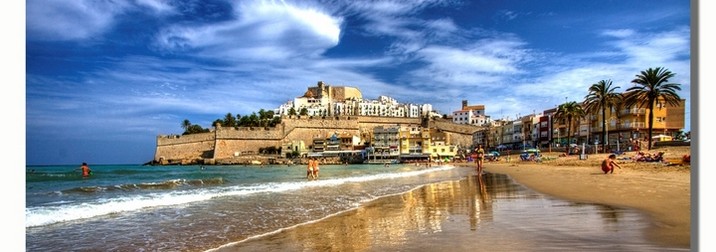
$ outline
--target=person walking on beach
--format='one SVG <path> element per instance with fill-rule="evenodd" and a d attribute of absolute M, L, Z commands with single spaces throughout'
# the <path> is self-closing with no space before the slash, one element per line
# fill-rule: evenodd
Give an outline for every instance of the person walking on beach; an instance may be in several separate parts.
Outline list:
<path fill-rule="evenodd" d="M 89 167 L 86 162 L 83 162 L 80 168 L 78 169 L 82 171 L 82 177 L 88 177 L 90 176 L 92 172 L 90 168 Z"/>
<path fill-rule="evenodd" d="M 309 160 L 308 158 L 307 173 L 307 179 L 315 179 L 313 171 L 314 163 L 315 158 L 310 158 Z"/>
<path fill-rule="evenodd" d="M 481 144 L 475 149 L 476 155 L 476 161 L 478 174 L 482 174 L 483 170 L 484 151 Z"/>
<path fill-rule="evenodd" d="M 602 161 L 601 168 L 604 173 L 604 174 L 611 173 L 613 174 L 614 169 L 614 165 L 615 166 L 621 169 L 621 167 L 620 165 L 616 163 L 616 156 L 615 154 L 611 154 L 603 162 Z"/>

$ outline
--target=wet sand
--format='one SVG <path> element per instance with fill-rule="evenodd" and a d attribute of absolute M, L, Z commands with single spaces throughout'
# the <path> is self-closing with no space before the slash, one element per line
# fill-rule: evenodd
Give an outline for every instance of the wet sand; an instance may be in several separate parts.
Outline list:
<path fill-rule="evenodd" d="M 489 239 L 489 237 L 479 237 L 469 228 L 465 228 L 466 223 L 474 224 L 475 219 L 468 215 L 443 212 L 429 206 L 433 204 L 465 204 L 465 199 L 482 190 L 476 183 L 463 182 L 462 186 L 449 183 L 429 185 L 422 189 L 400 195 L 380 199 L 357 209 L 326 218 L 322 220 L 288 229 L 230 246 L 219 248 L 214 251 L 258 251 L 395 251 L 473 251 L 481 239 Z M 654 244 L 666 247 L 690 249 L 691 240 L 691 179 L 690 166 L 686 167 L 622 162 L 623 169 L 617 169 L 614 174 L 603 175 L 597 164 L 605 155 L 591 155 L 588 160 L 579 160 L 575 157 L 566 157 L 540 163 L 516 161 L 486 162 L 485 172 L 505 174 L 518 183 L 540 193 L 579 203 L 593 203 L 639 210 L 650 217 L 645 237 Z M 501 244 L 495 245 L 514 251 L 534 250 L 544 245 L 529 243 L 519 237 L 498 237 Z M 415 203 L 419 199 L 429 199 L 440 196 L 439 200 Z M 471 169 L 475 165 L 462 163 L 460 169 Z M 431 226 L 431 222 L 441 226 Z"/>
<path fill-rule="evenodd" d="M 510 176 L 519 183 L 539 192 L 575 202 L 593 203 L 632 208 L 644 211 L 653 218 L 653 228 L 648 231 L 648 237 L 656 243 L 673 246 L 690 248 L 691 236 L 691 193 L 690 172 L 677 171 L 669 167 L 658 167 L 653 171 L 638 171 L 625 168 L 616 170 L 614 174 L 603 174 L 598 166 L 567 166 L 547 167 L 543 165 L 525 164 L 487 164 L 485 171 L 506 174 Z"/>
<path fill-rule="evenodd" d="M 588 160 L 579 160 L 578 156 L 560 157 L 555 153 L 542 154 L 553 159 L 539 163 L 519 161 L 486 163 L 486 171 L 509 175 L 518 182 L 536 191 L 575 202 L 595 203 L 633 208 L 643 211 L 653 218 L 653 227 L 648 233 L 648 237 L 657 243 L 690 248 L 691 241 L 697 241 L 691 237 L 692 191 L 695 187 L 691 182 L 692 176 L 690 164 L 672 166 L 661 163 L 637 162 L 622 159 L 634 156 L 637 152 L 628 152 L 617 160 L 623 169 L 617 168 L 613 174 L 604 174 L 600 168 L 600 162 L 606 158 L 609 154 L 600 154 L 588 155 Z M 691 154 L 690 147 L 686 146 L 653 149 L 650 153 L 665 152 L 664 157 L 668 160 L 680 159 L 685 154 Z"/>

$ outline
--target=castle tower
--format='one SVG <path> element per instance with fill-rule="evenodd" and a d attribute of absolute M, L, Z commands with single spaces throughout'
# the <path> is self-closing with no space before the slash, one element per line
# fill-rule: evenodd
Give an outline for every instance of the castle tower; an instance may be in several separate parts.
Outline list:
<path fill-rule="evenodd" d="M 323 94 L 325 90 L 325 86 L 323 81 L 318 81 L 317 85 L 318 89 L 318 97 L 321 98 L 322 98 Z"/>

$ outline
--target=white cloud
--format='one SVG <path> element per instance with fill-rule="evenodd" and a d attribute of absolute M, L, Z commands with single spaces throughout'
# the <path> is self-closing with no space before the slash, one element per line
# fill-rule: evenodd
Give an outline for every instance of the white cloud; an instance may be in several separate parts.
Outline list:
<path fill-rule="evenodd" d="M 633 36 L 635 33 L 635 31 L 631 29 L 619 29 L 617 30 L 606 30 L 602 32 L 603 35 L 608 36 L 619 38 L 625 38 Z"/>
<path fill-rule="evenodd" d="M 400 40 L 422 40 L 428 35 L 446 36 L 459 29 L 451 19 L 444 18 L 433 20 L 422 20 L 415 17 L 420 12 L 432 6 L 449 5 L 457 4 L 453 1 L 447 1 L 437 0 L 435 1 L 355 1 L 345 6 L 346 15 L 355 15 L 360 17 L 367 22 L 362 29 L 368 34 L 375 36 L 389 36 L 397 38 Z"/>
<path fill-rule="evenodd" d="M 102 33 L 111 28 L 115 21 L 115 16 L 129 6 L 123 2 L 112 2 L 84 0 L 69 1 L 57 0 L 28 0 L 26 10 L 27 33 L 29 39 L 50 40 L 72 40 L 85 39 Z"/>
<path fill-rule="evenodd" d="M 308 57 L 314 57 L 339 43 L 343 18 L 332 16 L 316 8 L 263 1 L 252 1 L 250 2 L 240 2 L 235 8 L 235 15 L 237 19 L 217 24 L 193 25 L 177 25 L 163 30 L 157 37 L 158 45 L 171 51 L 199 50 L 205 57 L 219 58 L 227 60 L 249 59 L 256 60 L 276 60 L 299 56 Z"/>
<path fill-rule="evenodd" d="M 135 0 L 138 5 L 147 7 L 158 13 L 171 13 L 175 11 L 173 7 L 165 0 Z"/>
<path fill-rule="evenodd" d="M 347 8 L 362 15 L 369 16 L 387 16 L 385 15 L 396 16 L 414 14 L 430 6 L 454 4 L 455 1 L 445 0 L 412 0 L 407 1 L 399 0 L 383 0 L 381 1 L 353 1 L 348 4 Z"/>
<path fill-rule="evenodd" d="M 497 85 L 504 85 L 510 75 L 518 75 L 524 72 L 520 67 L 527 56 L 522 42 L 514 40 L 483 39 L 468 46 L 458 47 L 431 45 L 416 51 L 417 57 L 420 61 L 426 62 L 426 66 L 409 72 L 415 78 L 410 78 L 410 82 L 435 82 L 460 88 L 464 86 L 487 88 Z"/>

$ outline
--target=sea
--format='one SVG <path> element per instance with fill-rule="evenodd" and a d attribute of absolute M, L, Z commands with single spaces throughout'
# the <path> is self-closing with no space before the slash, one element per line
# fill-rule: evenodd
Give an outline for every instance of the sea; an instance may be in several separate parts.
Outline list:
<path fill-rule="evenodd" d="M 304 165 L 166 166 L 119 165 L 90 165 L 94 174 L 84 179 L 76 166 L 68 165 L 48 166 L 27 166 L 25 210 L 26 251 L 209 251 L 228 246 L 240 247 L 242 243 L 338 215 L 377 201 L 447 183 L 478 183 L 479 193 L 470 194 L 466 206 L 452 206 L 472 217 L 481 209 L 467 206 L 489 198 L 490 216 L 500 216 L 480 219 L 493 225 L 468 225 L 472 230 L 487 226 L 480 234 L 495 240 L 495 244 L 506 244 L 491 250 L 513 251 L 508 242 L 509 237 L 520 237 L 549 247 L 544 251 L 605 250 L 604 244 L 619 244 L 616 250 L 629 251 L 688 251 L 688 249 L 664 247 L 647 240 L 644 230 L 652 225 L 645 215 L 635 210 L 570 202 L 537 193 L 517 183 L 505 175 L 487 173 L 478 181 L 475 169 L 451 165 L 375 164 L 322 165 L 317 180 L 308 180 Z M 422 251 L 419 247 L 406 246 L 401 249 L 392 247 L 387 250 Z M 386 247 L 379 245 L 362 251 L 385 251 Z M 439 218 L 430 225 L 440 225 Z"/>

